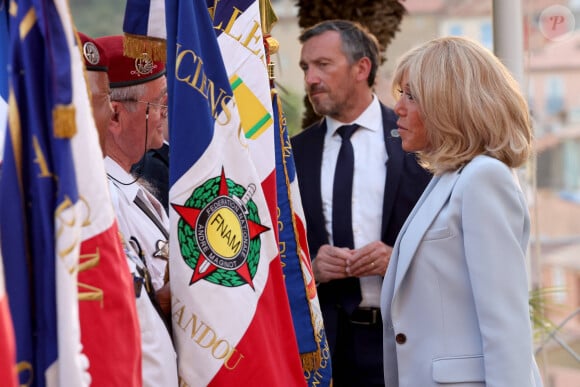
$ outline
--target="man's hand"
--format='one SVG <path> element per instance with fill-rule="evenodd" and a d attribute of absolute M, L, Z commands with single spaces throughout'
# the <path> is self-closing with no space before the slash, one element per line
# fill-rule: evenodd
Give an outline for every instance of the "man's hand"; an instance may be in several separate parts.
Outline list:
<path fill-rule="evenodd" d="M 375 241 L 366 245 L 359 249 L 353 251 L 353 254 L 347 258 L 346 266 L 346 270 L 349 276 L 362 277 L 362 276 L 379 275 L 384 276 L 386 272 L 390 259 L 393 248 L 385 244 L 381 241 Z"/>
<path fill-rule="evenodd" d="M 340 248 L 326 244 L 321 246 L 315 258 L 312 262 L 312 267 L 316 283 L 324 283 L 332 280 L 345 278 L 349 276 L 346 272 L 346 263 L 354 251 L 347 248 Z"/>
<path fill-rule="evenodd" d="M 171 312 L 171 297 L 170 286 L 168 282 L 160 288 L 160 289 L 156 291 L 156 296 L 160 307 L 163 312 L 168 318 Z"/>

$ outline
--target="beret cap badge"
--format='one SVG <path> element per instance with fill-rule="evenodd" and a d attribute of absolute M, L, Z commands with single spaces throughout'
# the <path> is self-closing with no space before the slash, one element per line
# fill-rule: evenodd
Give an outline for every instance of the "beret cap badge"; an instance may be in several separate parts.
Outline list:
<path fill-rule="evenodd" d="M 100 56 L 99 51 L 95 44 L 89 41 L 84 43 L 83 48 L 83 54 L 85 59 L 88 63 L 92 65 L 96 65 L 98 64 L 100 60 Z"/>
<path fill-rule="evenodd" d="M 108 57 L 102 46 L 94 39 L 79 31 L 77 32 L 80 43 L 79 47 L 82 54 L 83 61 L 87 71 L 92 71 L 107 72 L 109 61 Z"/>
<path fill-rule="evenodd" d="M 157 67 L 151 58 L 147 53 L 142 53 L 140 57 L 136 59 L 135 60 L 135 70 L 138 74 L 142 75 L 146 75 L 151 74 L 156 67 Z"/>
<path fill-rule="evenodd" d="M 108 56 L 109 62 L 108 71 L 110 86 L 112 88 L 124 87 L 136 85 L 152 81 L 165 75 L 165 64 L 161 61 L 155 61 L 149 53 L 140 52 L 138 56 L 131 57 L 124 55 L 124 35 L 113 35 L 100 37 L 96 39 L 96 43 L 100 45 L 103 49 L 104 54 Z"/>

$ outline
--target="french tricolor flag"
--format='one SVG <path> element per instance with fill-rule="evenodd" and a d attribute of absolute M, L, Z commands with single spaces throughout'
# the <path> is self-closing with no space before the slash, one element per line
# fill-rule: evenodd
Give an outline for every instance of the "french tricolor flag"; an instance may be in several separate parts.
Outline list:
<path fill-rule="evenodd" d="M 183 383 L 192 386 L 270 385 L 306 386 L 303 374 L 282 272 L 278 246 L 264 181 L 275 174 L 275 166 L 271 106 L 265 64 L 259 61 L 259 52 L 263 52 L 258 4 L 253 1 L 228 1 L 211 10 L 212 21 L 205 1 L 167 0 L 167 62 L 171 159 L 170 170 L 170 201 L 171 205 L 170 266 L 174 339 L 178 353 L 179 373 Z M 252 55 L 257 55 L 253 73 L 262 72 L 262 88 L 265 92 L 263 103 L 250 85 L 261 80 L 245 68 L 244 62 Z M 223 28 L 232 17 L 241 23 L 233 22 L 229 37 L 222 33 L 216 41 L 216 24 L 224 19 Z M 260 139 L 268 143 L 262 150 L 264 164 L 258 164 L 251 148 Z M 233 41 L 240 34 L 251 40 L 259 35 L 251 49 L 258 54 L 247 54 L 249 48 Z M 240 94 L 249 98 L 250 106 L 241 106 Z M 220 40 L 228 40 L 229 50 L 224 49 Z M 273 191 L 275 205 L 275 184 L 270 184 Z"/>
<path fill-rule="evenodd" d="M 11 382 L 10 369 L 18 372 L 18 384 L 42 387 L 73 386 L 140 386 L 140 344 L 132 283 L 127 263 L 122 251 L 107 187 L 102 158 L 90 107 L 81 58 L 67 0 L 22 0 L 10 11 L 8 41 L 2 41 L 2 54 L 9 53 L 9 117 L 0 188 L 0 232 L 6 292 L 0 291 L 0 381 L 3 386 Z M 16 341 L 16 368 L 12 354 L 5 300 L 9 303 Z M 0 7 L 3 22 L 8 7 Z"/>
<path fill-rule="evenodd" d="M 2 261 L 0 258 L 0 381 L 2 381 L 2 385 L 8 387 L 17 387 L 16 358 L 15 337 L 6 292 L 5 294 L 4 273 Z"/>
<path fill-rule="evenodd" d="M 1 250 L 0 253 L 0 380 L 2 384 L 8 387 L 16 387 L 17 385 L 15 336 L 7 296 L 5 289 L 4 274 L 4 269 L 2 261 Z M 0 170 L 1 167 L 7 124 L 8 73 L 7 75 L 8 50 L 0 50 Z M 8 20 L 7 7 L 0 8 L 0 47 L 8 47 Z"/>

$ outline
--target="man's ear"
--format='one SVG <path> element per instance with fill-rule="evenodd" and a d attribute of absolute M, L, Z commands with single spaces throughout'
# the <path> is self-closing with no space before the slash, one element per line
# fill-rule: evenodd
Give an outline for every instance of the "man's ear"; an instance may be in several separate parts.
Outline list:
<path fill-rule="evenodd" d="M 111 101 L 111 105 L 113 110 L 112 119 L 114 121 L 118 122 L 119 120 L 119 112 L 121 108 L 121 103 L 116 101 Z"/>
<path fill-rule="evenodd" d="M 109 131 L 115 134 L 119 133 L 121 129 L 120 117 L 121 111 L 123 108 L 121 103 L 117 101 L 111 101 L 111 104 L 113 111 L 109 125 Z"/>
<path fill-rule="evenodd" d="M 368 57 L 362 57 L 357 63 L 357 79 L 361 80 L 366 82 L 369 76 L 371 69 L 372 66 L 371 61 Z"/>

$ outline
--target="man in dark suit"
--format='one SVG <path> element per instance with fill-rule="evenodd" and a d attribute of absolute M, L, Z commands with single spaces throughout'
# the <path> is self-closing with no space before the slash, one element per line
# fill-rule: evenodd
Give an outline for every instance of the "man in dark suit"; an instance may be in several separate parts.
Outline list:
<path fill-rule="evenodd" d="M 380 290 L 397 234 L 431 177 L 417 162 L 415 156 L 403 152 L 397 130 L 397 115 L 379 101 L 372 89 L 379 63 L 379 50 L 376 38 L 359 24 L 340 20 L 332 20 L 320 23 L 303 32 L 300 37 L 302 48 L 300 63 L 304 76 L 306 91 L 315 112 L 325 117 L 291 139 L 307 227 L 308 240 L 319 297 L 331 353 L 334 386 L 383 386 L 382 327 L 379 305 Z"/>

